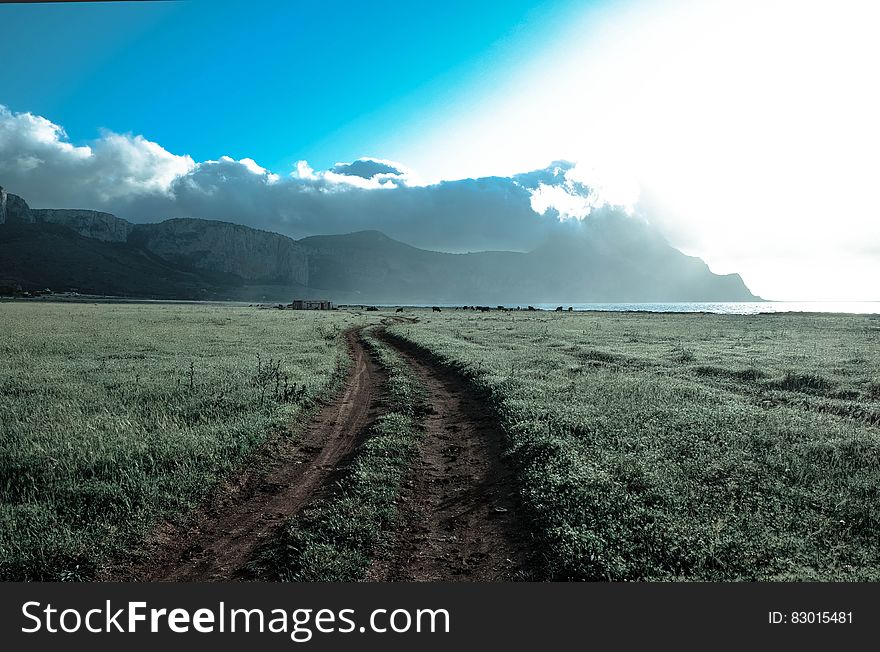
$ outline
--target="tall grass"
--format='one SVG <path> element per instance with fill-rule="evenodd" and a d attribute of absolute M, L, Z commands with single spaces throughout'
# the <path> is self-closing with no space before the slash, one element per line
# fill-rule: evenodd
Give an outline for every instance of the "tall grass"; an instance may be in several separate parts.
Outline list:
<path fill-rule="evenodd" d="M 135 548 L 154 522 L 190 509 L 221 478 L 322 395 L 346 367 L 347 357 L 340 333 L 356 319 L 344 314 L 299 313 L 226 307 L 0 303 L 1 357 L 0 371 L 0 578 L 7 580 L 76 580 L 96 578 L 109 558 Z"/>

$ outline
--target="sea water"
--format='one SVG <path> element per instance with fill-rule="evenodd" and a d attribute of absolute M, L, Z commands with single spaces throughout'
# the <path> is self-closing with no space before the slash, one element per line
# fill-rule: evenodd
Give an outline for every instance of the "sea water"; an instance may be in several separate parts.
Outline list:
<path fill-rule="evenodd" d="M 762 301 L 760 302 L 691 302 L 649 303 L 582 303 L 562 304 L 531 304 L 536 308 L 544 310 L 553 310 L 560 305 L 565 309 L 571 307 L 576 311 L 615 311 L 664 312 L 700 312 L 722 314 L 751 314 L 797 312 L 822 313 L 880 314 L 880 301 L 842 302 L 814 302 Z"/>

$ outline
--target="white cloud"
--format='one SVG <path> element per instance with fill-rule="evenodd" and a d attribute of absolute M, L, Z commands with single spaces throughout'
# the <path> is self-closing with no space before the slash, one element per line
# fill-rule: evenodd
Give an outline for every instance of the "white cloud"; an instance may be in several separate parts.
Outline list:
<path fill-rule="evenodd" d="M 553 174 L 548 180 L 539 180 L 536 186 L 525 184 L 531 193 L 531 207 L 541 215 L 551 212 L 562 220 L 585 220 L 595 208 L 607 205 L 618 207 L 628 214 L 632 214 L 639 199 L 639 189 L 635 181 L 619 174 L 611 175 L 604 173 L 598 168 L 579 161 L 577 164 L 553 164 L 546 170 L 552 170 Z M 523 174 L 515 177 L 523 181 Z"/>
<path fill-rule="evenodd" d="M 589 188 L 569 175 L 573 164 L 559 161 L 546 168 L 514 176 L 459 180 L 426 185 L 413 170 L 395 161 L 370 157 L 336 164 L 330 170 L 316 171 L 305 160 L 297 163 L 294 171 L 284 177 L 270 171 L 251 158 L 236 160 L 227 156 L 197 163 L 188 156 L 177 156 L 141 136 L 105 132 L 88 145 L 75 146 L 68 141 L 63 129 L 45 118 L 0 107 L 0 184 L 38 208 L 69 207 L 101 209 L 133 221 L 152 221 L 186 216 L 229 221 L 278 232 L 294 237 L 375 229 L 416 246 L 453 251 L 492 249 L 529 250 L 539 245 L 563 223 L 587 197 L 594 201 Z M 541 206 L 535 195 L 554 199 Z M 537 200 L 543 216 L 532 210 Z"/>
<path fill-rule="evenodd" d="M 68 142 L 64 129 L 46 118 L 28 113 L 14 113 L 0 104 L 0 182 L 24 196 L 37 196 L 44 207 L 86 206 L 90 203 L 102 204 L 117 199 L 128 201 L 139 196 L 150 196 L 167 192 L 172 182 L 193 169 L 194 163 L 190 157 L 173 155 L 157 144 L 142 137 L 105 132 L 90 145 L 76 146 Z"/>
<path fill-rule="evenodd" d="M 593 208 L 592 198 L 588 195 L 587 196 L 574 192 L 564 185 L 548 185 L 542 182 L 531 193 L 530 203 L 533 210 L 543 215 L 553 210 L 562 219 L 583 219 L 587 217 Z"/>

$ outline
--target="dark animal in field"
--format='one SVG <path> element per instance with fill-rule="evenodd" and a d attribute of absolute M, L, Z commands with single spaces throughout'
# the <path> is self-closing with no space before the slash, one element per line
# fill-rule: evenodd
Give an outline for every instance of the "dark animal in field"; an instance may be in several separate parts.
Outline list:
<path fill-rule="evenodd" d="M 563 310 L 563 306 L 559 306 L 554 310 L 557 312 L 562 312 Z"/>
<path fill-rule="evenodd" d="M 374 306 L 370 306 L 365 309 L 368 311 L 376 311 L 380 310 L 376 307 Z"/>
<path fill-rule="evenodd" d="M 568 307 L 567 311 L 569 312 L 573 312 L 573 307 L 569 306 L 571 307 Z"/>
<path fill-rule="evenodd" d="M 500 305 L 496 308 L 500 311 L 506 311 L 506 308 L 503 306 Z"/>
<path fill-rule="evenodd" d="M 527 309 L 529 311 L 536 311 L 536 309 L 532 306 L 528 306 Z"/>
<path fill-rule="evenodd" d="M 436 306 L 433 306 L 432 309 L 433 312 L 442 312 L 440 308 Z"/>
<path fill-rule="evenodd" d="M 490 307 L 486 306 L 479 306 L 475 307 L 481 312 L 486 312 L 490 311 Z"/>
<path fill-rule="evenodd" d="M 403 312 L 403 308 L 397 308 L 396 311 L 397 313 L 401 313 Z"/>

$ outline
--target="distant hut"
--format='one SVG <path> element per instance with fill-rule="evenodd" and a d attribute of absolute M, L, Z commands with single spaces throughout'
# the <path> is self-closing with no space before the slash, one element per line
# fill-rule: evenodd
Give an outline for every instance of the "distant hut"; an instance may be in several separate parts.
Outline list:
<path fill-rule="evenodd" d="M 333 305 L 331 301 L 327 300 L 294 299 L 290 305 L 290 308 L 294 310 L 333 310 Z"/>

